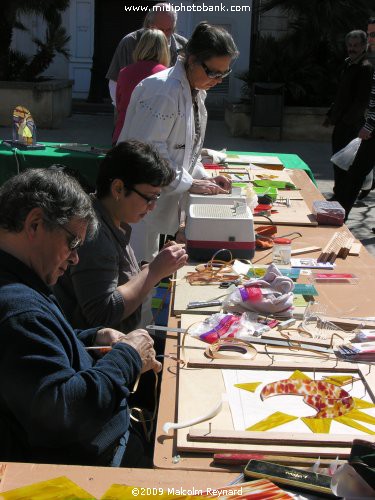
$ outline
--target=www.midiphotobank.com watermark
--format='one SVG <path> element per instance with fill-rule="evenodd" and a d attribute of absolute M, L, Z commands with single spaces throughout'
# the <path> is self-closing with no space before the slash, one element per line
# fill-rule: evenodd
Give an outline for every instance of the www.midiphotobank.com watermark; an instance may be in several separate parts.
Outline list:
<path fill-rule="evenodd" d="M 204 2 L 200 4 L 185 5 L 181 3 L 177 4 L 173 4 L 157 5 L 150 9 L 149 7 L 140 5 L 125 5 L 124 8 L 125 12 L 148 12 L 149 10 L 160 11 L 170 11 L 172 7 L 176 13 L 183 12 L 200 12 L 204 13 L 209 12 L 230 12 L 234 13 L 251 12 L 251 6 L 247 5 L 226 5 L 221 2 L 217 4 L 213 5 L 206 5 Z"/>

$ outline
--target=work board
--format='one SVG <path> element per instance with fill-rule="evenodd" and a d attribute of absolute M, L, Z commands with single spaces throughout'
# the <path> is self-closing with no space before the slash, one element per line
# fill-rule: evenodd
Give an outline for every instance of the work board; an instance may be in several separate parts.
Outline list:
<path fill-rule="evenodd" d="M 303 200 L 290 200 L 289 206 L 281 204 L 277 204 L 272 207 L 278 212 L 272 213 L 269 216 L 275 225 L 300 226 L 317 226 L 318 224 L 316 218 Z M 254 224 L 264 224 L 265 218 L 254 214 Z"/>
<path fill-rule="evenodd" d="M 330 433 L 312 433 L 302 422 L 296 422 L 309 409 L 298 397 L 287 395 L 280 396 L 279 404 L 286 404 L 287 413 L 294 415 L 294 422 L 286 422 L 278 428 L 265 431 L 235 430 L 229 397 L 221 370 L 205 369 L 182 369 L 179 374 L 178 395 L 178 423 L 185 422 L 209 413 L 223 400 L 221 412 L 203 423 L 177 430 L 177 449 L 181 451 L 200 452 L 234 452 L 238 451 L 288 454 L 292 456 L 310 456 L 316 454 L 322 457 L 334 457 L 346 458 L 350 452 L 353 436 L 375 442 L 374 436 L 355 428 L 350 427 L 335 420 Z M 235 370 L 222 370 L 239 380 L 260 381 L 277 380 L 292 374 L 296 367 L 291 363 L 290 368 L 274 369 Z M 339 375 L 351 375 L 360 377 L 356 391 L 358 399 L 363 393 L 364 401 L 371 405 L 374 401 L 374 396 L 371 388 L 374 384 L 373 376 L 366 365 L 362 371 L 354 366 L 346 369 L 340 369 Z M 321 368 L 322 372 L 312 371 L 307 362 L 305 368 L 300 368 L 306 375 L 320 380 L 325 374 L 338 374 L 337 370 L 333 371 Z M 264 410 L 262 401 L 257 396 L 257 409 L 245 414 L 246 420 L 252 423 L 259 418 Z M 370 416 L 374 414 L 374 408 L 361 412 Z M 270 397 L 271 404 L 266 409 L 272 413 L 274 404 Z M 364 424 L 368 428 L 374 429 L 374 424 Z M 227 394 L 225 399 L 222 394 Z"/>
<path fill-rule="evenodd" d="M 218 285 L 206 285 L 202 286 L 198 285 L 191 285 L 187 282 L 186 277 L 189 272 L 194 272 L 196 267 L 195 265 L 186 265 L 178 270 L 176 274 L 176 280 L 173 295 L 172 311 L 175 316 L 188 311 L 193 314 L 200 314 L 204 313 L 211 314 L 220 310 L 221 306 L 205 307 L 189 310 L 187 308 L 187 303 L 194 301 L 209 301 L 219 297 L 225 296 L 227 293 L 227 289 L 220 289 Z"/>
<path fill-rule="evenodd" d="M 264 168 L 280 170 L 284 169 L 284 166 L 280 159 L 276 156 L 249 155 L 228 154 L 226 160 L 229 165 L 235 165 L 244 164 L 248 165 L 251 163 L 255 165 L 264 167 Z"/>

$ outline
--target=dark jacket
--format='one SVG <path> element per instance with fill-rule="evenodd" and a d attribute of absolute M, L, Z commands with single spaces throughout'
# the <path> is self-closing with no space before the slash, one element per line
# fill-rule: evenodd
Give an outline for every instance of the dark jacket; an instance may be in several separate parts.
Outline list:
<path fill-rule="evenodd" d="M 327 114 L 331 124 L 335 125 L 342 122 L 349 126 L 353 127 L 359 130 L 362 126 L 364 121 L 366 108 L 367 108 L 371 85 L 372 71 L 372 66 L 366 58 L 366 52 L 361 59 L 351 64 L 349 57 L 345 62 L 345 66 L 340 79 L 339 86 L 334 102 Z"/>
<path fill-rule="evenodd" d="M 127 400 L 129 390 L 141 370 L 141 360 L 135 349 L 124 344 L 118 344 L 101 359 L 95 362 L 85 349 L 84 344 L 91 346 L 97 329 L 74 331 L 63 315 L 51 291 L 30 268 L 11 255 L 0 250 L 0 460 L 51 463 L 107 465 L 120 439 L 127 431 L 129 424 Z"/>

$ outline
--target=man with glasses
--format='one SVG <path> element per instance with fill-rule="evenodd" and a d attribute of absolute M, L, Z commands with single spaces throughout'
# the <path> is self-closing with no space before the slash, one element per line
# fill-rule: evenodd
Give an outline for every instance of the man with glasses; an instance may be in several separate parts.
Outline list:
<path fill-rule="evenodd" d="M 95 210 L 100 224 L 96 238 L 86 242 L 79 250 L 79 263 L 68 270 L 55 287 L 55 293 L 73 327 L 88 328 L 100 323 L 112 327 L 127 333 L 140 325 L 144 327 L 151 322 L 151 293 L 160 280 L 172 274 L 186 263 L 187 255 L 184 249 L 179 245 L 170 243 L 147 265 L 139 266 L 129 243 L 132 231 L 130 224 L 138 224 L 146 215 L 154 210 L 157 205 L 162 187 L 168 186 L 174 178 L 174 173 L 166 162 L 154 147 L 137 141 L 126 141 L 111 149 L 101 163 L 96 183 L 96 193 L 92 197 Z M 145 312 L 141 320 L 141 309 L 146 300 Z"/>
<path fill-rule="evenodd" d="M 78 263 L 78 248 L 96 232 L 98 223 L 89 197 L 82 189 L 76 180 L 59 170 L 37 169 L 26 171 L 8 180 L 0 189 L 0 434 L 0 461 L 9 461 L 95 465 L 137 465 L 137 458 L 129 453 L 129 445 L 138 448 L 142 456 L 142 442 L 129 426 L 128 397 L 139 375 L 148 370 L 160 371 L 161 365 L 156 359 L 152 340 L 146 331 L 138 330 L 127 335 L 115 330 L 96 326 L 86 330 L 74 330 L 67 320 L 50 288 L 70 267 Z M 110 346 L 109 352 L 100 358 L 94 358 L 88 348 Z"/>

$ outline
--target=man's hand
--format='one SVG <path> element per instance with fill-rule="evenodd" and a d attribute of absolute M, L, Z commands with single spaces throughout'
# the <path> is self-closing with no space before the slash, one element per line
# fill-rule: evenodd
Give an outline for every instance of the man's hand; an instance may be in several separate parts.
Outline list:
<path fill-rule="evenodd" d="M 363 127 L 362 127 L 358 134 L 358 137 L 363 140 L 367 140 L 371 138 L 372 133 L 368 131 L 368 130 Z"/>
<path fill-rule="evenodd" d="M 221 187 L 223 189 L 228 192 L 231 192 L 232 186 L 232 181 L 227 177 L 223 175 L 220 175 L 213 177 L 211 180 Z"/>
<path fill-rule="evenodd" d="M 150 272 L 154 274 L 157 278 L 159 280 L 172 274 L 180 268 L 184 266 L 188 260 L 188 256 L 183 246 L 174 242 L 168 241 L 163 248 L 155 258 L 149 265 Z"/>
<path fill-rule="evenodd" d="M 96 346 L 110 346 L 114 344 L 123 338 L 126 337 L 125 334 L 117 330 L 110 328 L 104 328 L 102 329 L 97 331 L 96 337 L 93 345 Z"/>
<path fill-rule="evenodd" d="M 153 347 L 154 342 L 145 329 L 137 329 L 124 336 L 124 338 L 120 339 L 119 342 L 127 344 L 131 346 L 137 351 L 141 358 L 142 362 L 142 366 L 141 373 L 145 372 L 152 369 L 156 373 L 160 372 L 162 368 L 161 363 L 156 360 L 155 355 L 155 351 Z"/>
<path fill-rule="evenodd" d="M 191 188 L 190 186 L 189 192 L 193 194 L 198 194 L 215 195 L 221 193 L 227 193 L 227 191 L 215 183 L 213 179 L 203 179 L 199 180 L 194 178 Z M 220 177 L 222 176 L 217 176 Z"/>

